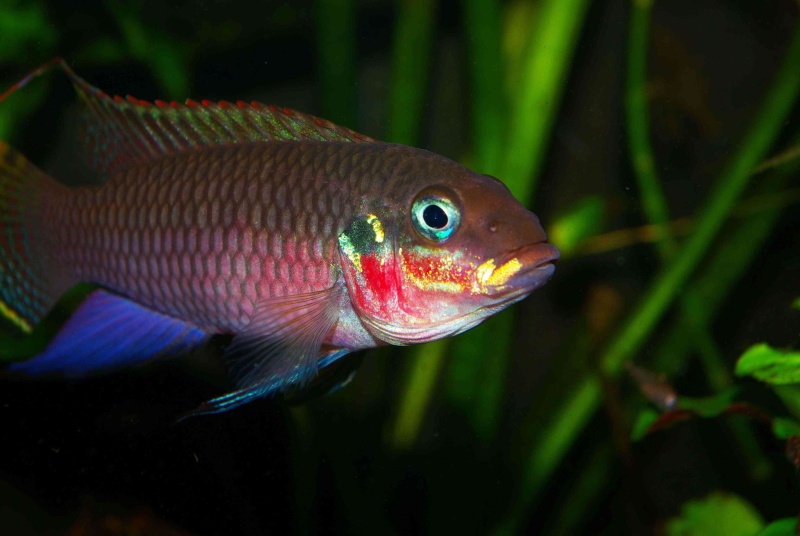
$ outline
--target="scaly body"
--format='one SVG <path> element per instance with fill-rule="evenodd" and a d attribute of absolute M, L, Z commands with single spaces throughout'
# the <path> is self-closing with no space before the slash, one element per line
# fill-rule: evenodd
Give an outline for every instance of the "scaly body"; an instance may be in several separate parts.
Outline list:
<path fill-rule="evenodd" d="M 90 168 L 105 179 L 102 185 L 67 188 L 46 176 L 0 141 L 0 206 L 7 208 L 0 225 L 0 311 L 24 329 L 31 329 L 64 290 L 81 281 L 100 285 L 42 354 L 14 367 L 18 371 L 72 375 L 174 353 L 197 345 L 214 332 L 235 335 L 226 357 L 239 390 L 208 403 L 201 411 L 221 411 L 254 397 L 305 384 L 321 368 L 353 350 L 385 344 L 413 344 L 456 334 L 526 296 L 550 277 L 558 250 L 549 245 L 536 217 L 519 204 L 499 181 L 423 150 L 375 141 L 311 116 L 255 104 L 200 103 L 150 105 L 135 99 L 112 99 L 73 74 L 63 63 L 53 62 L 67 72 L 87 107 L 86 152 Z"/>

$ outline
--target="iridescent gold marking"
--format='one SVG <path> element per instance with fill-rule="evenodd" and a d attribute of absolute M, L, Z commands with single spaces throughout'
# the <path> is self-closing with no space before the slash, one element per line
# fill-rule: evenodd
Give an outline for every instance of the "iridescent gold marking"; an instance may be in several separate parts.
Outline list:
<path fill-rule="evenodd" d="M 7 306 L 0 300 L 0 313 L 11 321 L 27 333 L 30 333 L 32 330 L 32 326 L 28 322 Z"/>
<path fill-rule="evenodd" d="M 488 284 L 494 286 L 498 286 L 503 285 L 522 268 L 522 263 L 517 258 L 513 258 L 494 270 L 485 282 Z"/>
<path fill-rule="evenodd" d="M 357 252 L 350 239 L 346 234 L 342 233 L 338 238 L 341 249 L 345 253 L 352 263 L 356 268 L 358 272 L 362 272 L 362 267 L 361 263 L 360 254 Z"/>
<path fill-rule="evenodd" d="M 496 266 L 493 257 L 478 266 L 476 270 L 476 281 L 471 290 L 475 293 L 485 293 L 488 287 L 493 287 L 502 286 L 522 268 L 522 264 L 516 257 L 510 260 L 498 267 Z"/>
<path fill-rule="evenodd" d="M 496 267 L 496 266 L 492 257 L 478 266 L 475 273 L 476 275 L 476 285 L 473 286 L 473 292 L 480 292 L 487 281 L 491 276 Z"/>
<path fill-rule="evenodd" d="M 384 241 L 385 235 L 382 225 L 379 219 L 373 214 L 369 214 L 367 218 L 367 222 L 371 224 L 375 235 L 375 240 L 377 243 L 381 243 Z"/>

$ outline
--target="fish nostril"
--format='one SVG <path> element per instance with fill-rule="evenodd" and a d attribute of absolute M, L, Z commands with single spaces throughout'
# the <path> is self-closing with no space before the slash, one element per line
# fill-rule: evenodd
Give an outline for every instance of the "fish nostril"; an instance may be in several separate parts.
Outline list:
<path fill-rule="evenodd" d="M 490 222 L 488 226 L 488 228 L 489 232 L 493 233 L 497 232 L 498 228 L 498 226 L 497 222 Z"/>

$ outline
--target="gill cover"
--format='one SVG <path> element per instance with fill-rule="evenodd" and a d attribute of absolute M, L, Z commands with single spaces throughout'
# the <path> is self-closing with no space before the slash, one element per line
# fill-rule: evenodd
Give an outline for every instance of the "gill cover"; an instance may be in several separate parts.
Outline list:
<path fill-rule="evenodd" d="M 380 310 L 380 304 L 396 294 L 397 282 L 394 273 L 394 263 L 393 242 L 387 234 L 384 221 L 375 214 L 360 214 L 352 222 L 338 237 L 343 269 L 348 288 L 358 305 L 365 305 L 367 310 Z"/>

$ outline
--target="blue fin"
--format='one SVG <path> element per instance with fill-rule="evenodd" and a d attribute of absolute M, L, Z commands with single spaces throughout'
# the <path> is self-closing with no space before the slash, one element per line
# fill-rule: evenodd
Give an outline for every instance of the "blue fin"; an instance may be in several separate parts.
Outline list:
<path fill-rule="evenodd" d="M 206 338 L 205 332 L 187 323 L 151 310 L 126 299 L 102 290 L 96 290 L 82 303 L 43 352 L 26 361 L 10 364 L 9 370 L 33 375 L 46 374 L 58 374 L 68 377 L 76 377 L 121 366 L 138 364 L 156 357 L 178 354 L 202 343 Z"/>
<path fill-rule="evenodd" d="M 267 300 L 257 306 L 252 319 L 245 330 L 236 336 L 224 355 L 228 365 L 230 375 L 239 389 L 205 403 L 184 417 L 223 412 L 241 405 L 253 399 L 284 391 L 290 388 L 301 388 L 314 378 L 319 368 L 327 365 L 348 353 L 347 349 L 337 348 L 326 351 L 322 349 L 323 339 L 336 323 L 339 311 L 339 301 L 343 291 L 343 284 L 338 284 L 328 290 Z"/>
<path fill-rule="evenodd" d="M 333 354 L 322 359 L 318 363 L 319 371 L 318 375 L 304 387 L 290 390 L 283 393 L 282 400 L 291 405 L 301 404 L 313 399 L 333 394 L 348 385 L 354 378 L 364 358 L 364 352 L 349 354 L 342 357 L 343 354 Z"/>

